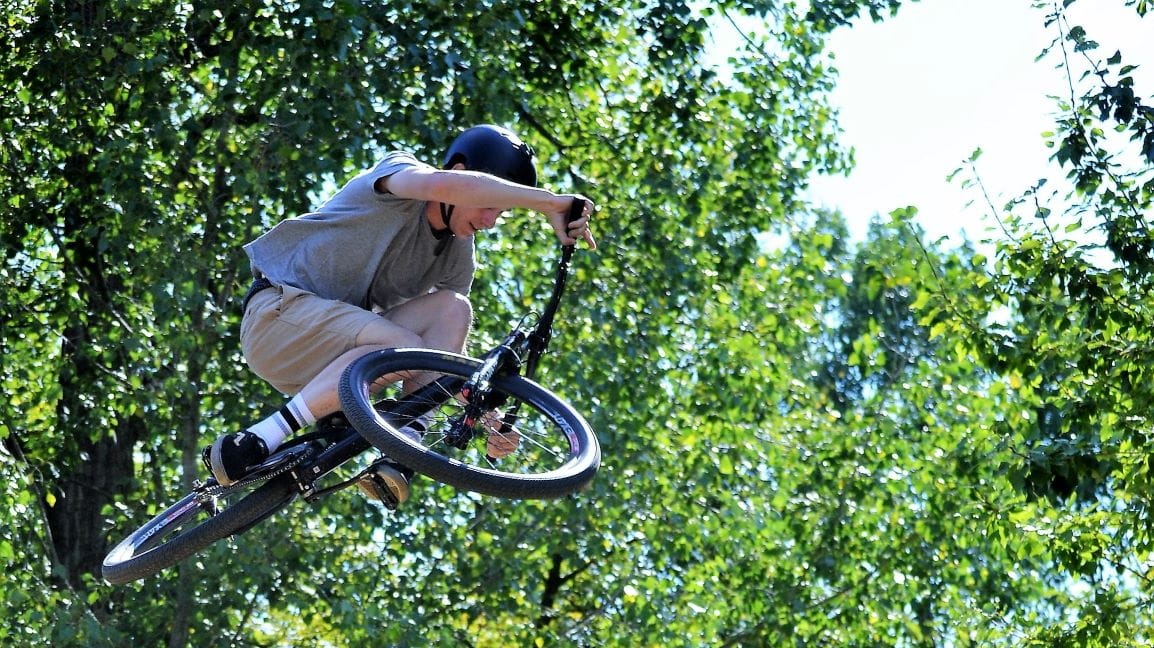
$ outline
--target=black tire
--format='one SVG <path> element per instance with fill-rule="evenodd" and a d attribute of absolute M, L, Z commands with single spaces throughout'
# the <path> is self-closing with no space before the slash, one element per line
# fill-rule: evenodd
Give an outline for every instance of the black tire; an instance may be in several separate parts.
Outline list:
<path fill-rule="evenodd" d="M 592 480 L 600 464 L 600 447 L 585 419 L 559 397 L 529 379 L 516 375 L 494 377 L 491 393 L 503 402 L 501 412 L 518 411 L 515 428 L 521 440 L 515 452 L 496 461 L 486 456 L 486 428 L 477 426 L 477 435 L 463 450 L 445 444 L 445 434 L 463 408 L 453 394 L 481 364 L 478 360 L 455 354 L 424 349 L 388 349 L 368 354 L 351 364 L 342 377 L 339 392 L 345 415 L 357 431 L 392 460 L 455 488 L 500 497 L 519 499 L 545 499 L 563 497 L 585 487 Z M 409 410 L 434 411 L 429 426 L 419 441 L 401 432 L 373 406 L 372 398 L 383 395 Z M 401 395 L 399 378 L 414 374 L 440 375 L 433 390 L 435 398 L 426 403 L 413 403 L 422 394 Z M 370 386 L 386 375 L 393 382 L 371 398 Z"/>
<path fill-rule="evenodd" d="M 174 565 L 225 537 L 242 532 L 284 507 L 296 497 L 297 490 L 291 475 L 285 474 L 268 481 L 255 484 L 251 490 L 240 487 L 229 491 L 215 501 L 217 512 L 213 516 L 209 507 L 197 502 L 197 493 L 190 493 L 132 533 L 109 552 L 104 560 L 102 574 L 109 583 L 122 584 L 149 576 Z"/>

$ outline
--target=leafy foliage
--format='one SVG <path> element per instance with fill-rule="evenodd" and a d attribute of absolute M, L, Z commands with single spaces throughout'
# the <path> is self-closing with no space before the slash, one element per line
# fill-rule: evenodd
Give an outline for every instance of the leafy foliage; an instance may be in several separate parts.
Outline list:
<path fill-rule="evenodd" d="M 12 136 L 0 143 L 4 400 L 0 404 L 0 510 L 8 511 L 0 536 L 0 641 L 17 645 L 603 645 L 1123 645 L 1149 635 L 1148 379 L 1149 153 L 1150 114 L 1120 53 L 1100 63 L 1066 104 L 1052 141 L 1079 201 L 1066 211 L 1070 234 L 1102 233 L 1098 244 L 1061 236 L 1037 189 L 1000 212 L 1007 235 L 991 261 L 969 246 L 951 251 L 927 244 L 909 209 L 878 221 L 860 245 L 849 243 L 840 215 L 814 212 L 802 199 L 808 176 L 849 166 L 826 95 L 835 79 L 821 51 L 829 28 L 895 11 L 899 2 L 394 2 L 306 1 L 291 3 L 11 2 L 0 44 L 0 127 Z M 280 405 L 280 397 L 247 373 L 237 351 L 238 297 L 248 273 L 239 246 L 275 221 L 308 210 L 327 190 L 396 145 L 435 161 L 456 127 L 482 121 L 511 124 L 539 149 L 551 187 L 585 192 L 599 201 L 598 252 L 578 254 L 570 297 L 540 379 L 584 410 L 603 442 L 606 464 L 590 492 L 559 502 L 506 502 L 457 493 L 424 480 L 404 511 L 387 515 L 354 496 L 301 505 L 153 579 L 115 589 L 97 580 L 108 545 L 195 479 L 199 445 Z M 544 225 L 517 214 L 482 242 L 475 345 L 481 346 L 542 297 L 554 248 Z M 758 20 L 723 72 L 700 63 L 713 20 Z M 1092 58 L 1094 43 L 1051 8 L 1064 46 Z M 1136 146 L 1138 165 L 1120 167 L 1105 121 Z"/>
<path fill-rule="evenodd" d="M 1044 180 L 1002 208 L 988 206 L 1005 237 L 993 242 L 996 256 L 988 266 L 985 258 L 967 280 L 978 288 L 972 297 L 940 304 L 953 321 L 950 327 L 964 334 L 982 362 L 1009 379 L 1022 413 L 1002 421 L 1005 446 L 1013 453 L 1003 459 L 1008 478 L 1025 499 L 1015 516 L 1025 532 L 1054 547 L 1052 570 L 1068 579 L 1067 590 L 1075 592 L 1070 619 L 1055 619 L 1034 634 L 1035 645 L 1123 645 L 1148 642 L 1149 628 L 1137 620 L 1148 606 L 1150 582 L 1145 563 L 1150 551 L 1147 530 L 1150 397 L 1147 378 L 1149 362 L 1150 229 L 1147 222 L 1154 186 L 1148 139 L 1151 112 L 1137 93 L 1121 52 L 1097 59 L 1098 45 L 1082 27 L 1069 24 L 1065 10 L 1070 2 L 1050 6 L 1047 21 L 1057 35 L 1047 53 L 1058 58 L 1069 79 L 1069 94 L 1058 100 L 1057 128 L 1048 135 L 1053 161 L 1066 170 L 1067 185 L 1051 191 Z M 969 184 L 979 185 L 978 154 L 967 164 Z M 1144 4 L 1126 3 L 1145 16 Z"/>

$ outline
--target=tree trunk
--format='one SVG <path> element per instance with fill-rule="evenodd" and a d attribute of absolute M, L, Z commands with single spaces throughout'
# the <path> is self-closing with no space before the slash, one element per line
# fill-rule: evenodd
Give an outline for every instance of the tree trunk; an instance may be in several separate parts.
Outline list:
<path fill-rule="evenodd" d="M 99 384 L 98 378 L 92 375 L 92 363 L 84 361 L 84 354 L 69 352 L 84 344 L 88 332 L 81 327 L 73 327 L 65 336 L 65 353 L 70 369 L 61 375 L 62 398 L 57 405 L 59 426 L 73 441 L 65 452 L 76 452 L 76 458 L 62 457 L 58 464 L 63 471 L 51 492 L 56 501 L 44 503 L 55 549 L 69 586 L 81 588 L 84 574 L 99 574 L 108 543 L 104 533 L 104 509 L 127 491 L 133 476 L 132 449 L 147 429 L 139 415 L 120 420 L 112 431 L 94 430 L 91 422 L 100 419 L 93 410 L 91 403 L 102 399 L 86 399 L 92 389 L 83 386 Z"/>

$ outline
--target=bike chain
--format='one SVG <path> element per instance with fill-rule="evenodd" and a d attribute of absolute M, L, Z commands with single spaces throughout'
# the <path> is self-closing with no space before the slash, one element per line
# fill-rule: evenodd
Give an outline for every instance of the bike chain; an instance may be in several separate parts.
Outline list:
<path fill-rule="evenodd" d="M 246 476 L 226 487 L 219 484 L 205 485 L 199 488 L 198 500 L 203 503 L 217 498 L 232 491 L 270 480 L 286 473 L 297 467 L 313 454 L 315 450 L 311 449 L 307 445 L 295 456 L 265 472 L 259 472 Z"/>

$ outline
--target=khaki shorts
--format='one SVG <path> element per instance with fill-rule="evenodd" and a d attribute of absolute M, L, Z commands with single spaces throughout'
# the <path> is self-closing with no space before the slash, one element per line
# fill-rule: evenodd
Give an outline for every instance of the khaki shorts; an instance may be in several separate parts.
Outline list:
<path fill-rule="evenodd" d="M 354 348 L 357 336 L 367 326 L 381 319 L 379 315 L 347 303 L 321 298 L 314 294 L 289 286 L 274 286 L 252 295 L 242 321 L 240 336 L 243 355 L 252 370 L 283 393 L 293 395 L 339 356 Z"/>

